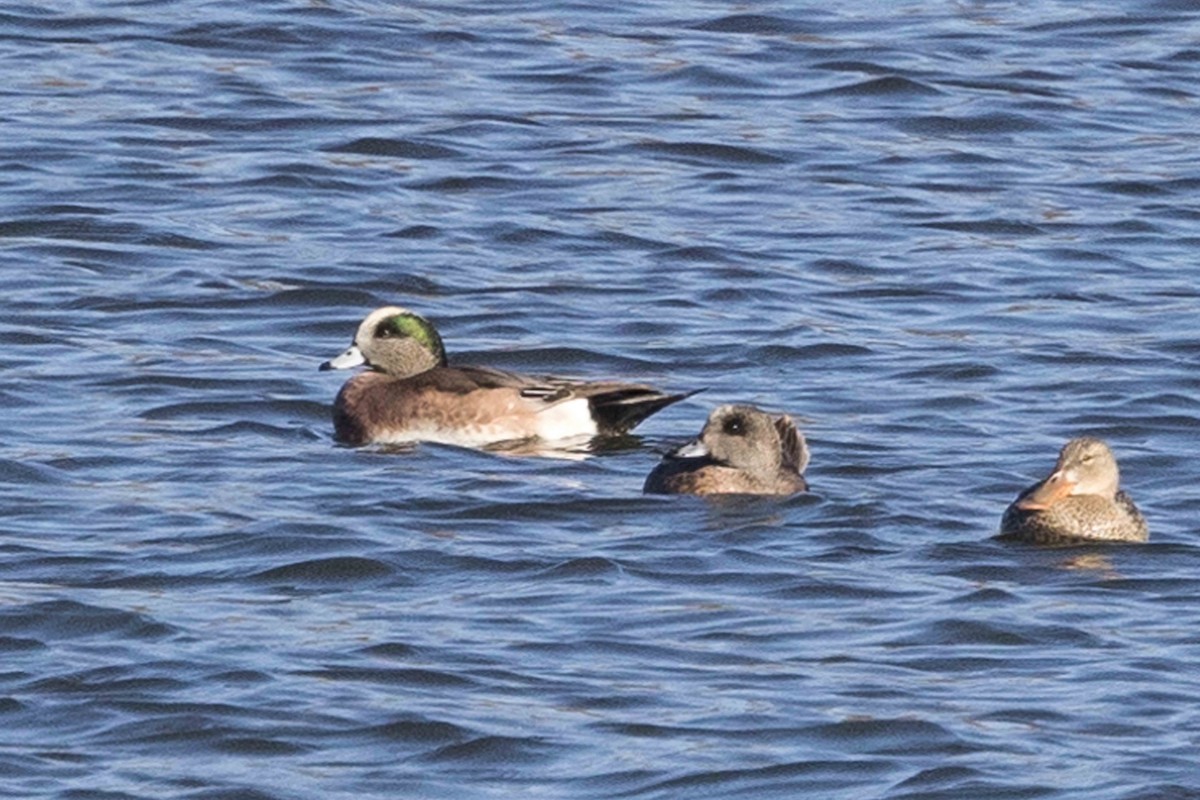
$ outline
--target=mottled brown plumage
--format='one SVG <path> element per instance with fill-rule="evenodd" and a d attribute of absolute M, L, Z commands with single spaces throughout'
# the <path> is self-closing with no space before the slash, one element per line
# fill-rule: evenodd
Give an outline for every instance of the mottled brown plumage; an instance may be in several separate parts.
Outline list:
<path fill-rule="evenodd" d="M 1129 495 L 1119 489 L 1119 472 L 1115 458 L 1106 444 L 1098 439 L 1085 437 L 1071 440 L 1063 447 L 1053 471 L 1048 477 L 1023 491 L 1006 510 L 1002 518 L 1000 536 L 1040 544 L 1062 544 L 1087 541 L 1109 541 L 1141 542 L 1148 538 L 1148 528 L 1145 520 Z"/>

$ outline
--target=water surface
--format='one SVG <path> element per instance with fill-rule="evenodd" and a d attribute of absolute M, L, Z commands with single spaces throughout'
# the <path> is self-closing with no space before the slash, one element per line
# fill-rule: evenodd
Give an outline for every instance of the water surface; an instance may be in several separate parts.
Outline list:
<path fill-rule="evenodd" d="M 1186 798 L 1199 792 L 1200 678 L 1197 418 L 1200 12 L 1183 2 L 796 4 L 542 3 L 520 6 L 359 2 L 211 4 L 188 2 L 12 5 L 0 15 L 0 55 L 9 78 L 0 100 L 2 365 L 0 599 L 0 794 L 31 799 L 474 797 Z M 653 417 L 629 441 L 584 460 L 531 459 L 428 445 L 401 452 L 336 445 L 328 412 L 344 373 L 317 373 L 372 307 L 408 305 L 437 322 L 453 358 L 510 369 L 633 379 L 702 393 Z M 731 400 L 793 413 L 812 444 L 811 494 L 782 501 L 642 497 L 639 487 L 661 452 L 695 435 L 712 405 Z M 1108 439 L 1152 528 L 1148 546 L 1049 550 L 992 541 L 1004 505 L 1049 469 L 1063 440 L 1085 432 Z"/>

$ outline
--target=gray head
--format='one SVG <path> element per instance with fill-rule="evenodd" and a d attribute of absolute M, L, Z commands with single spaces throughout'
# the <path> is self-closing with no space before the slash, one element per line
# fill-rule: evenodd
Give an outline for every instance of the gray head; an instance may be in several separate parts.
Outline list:
<path fill-rule="evenodd" d="M 1096 495 L 1110 500 L 1115 497 L 1119 486 L 1119 471 L 1113 453 L 1103 441 L 1088 436 L 1070 440 L 1062 449 L 1053 472 L 1031 493 L 1018 502 L 1019 507 L 1027 509 L 1044 509 L 1070 496 L 1081 495 Z"/>
<path fill-rule="evenodd" d="M 753 406 L 726 404 L 713 409 L 698 439 L 676 452 L 680 456 L 706 456 L 720 464 L 761 476 L 773 476 L 781 469 L 798 474 L 802 473 L 808 462 L 808 450 L 803 437 L 788 416 L 773 416 Z"/>
<path fill-rule="evenodd" d="M 433 325 L 418 314 L 396 306 L 388 306 L 373 311 L 360 324 L 350 348 L 338 356 L 322 364 L 319 369 L 344 369 L 361 365 L 397 377 L 409 377 L 447 364 L 445 351 L 440 337 Z"/>

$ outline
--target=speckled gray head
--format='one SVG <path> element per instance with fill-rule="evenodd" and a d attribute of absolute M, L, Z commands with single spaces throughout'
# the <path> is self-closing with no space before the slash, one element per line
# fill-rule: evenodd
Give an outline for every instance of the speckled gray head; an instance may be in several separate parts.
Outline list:
<path fill-rule="evenodd" d="M 772 415 L 751 405 L 727 404 L 714 409 L 709 416 L 698 438 L 667 455 L 647 477 L 643 490 L 649 493 L 714 495 L 735 494 L 785 495 L 807 490 L 807 483 L 802 474 L 808 463 L 809 453 L 804 438 L 788 415 Z"/>

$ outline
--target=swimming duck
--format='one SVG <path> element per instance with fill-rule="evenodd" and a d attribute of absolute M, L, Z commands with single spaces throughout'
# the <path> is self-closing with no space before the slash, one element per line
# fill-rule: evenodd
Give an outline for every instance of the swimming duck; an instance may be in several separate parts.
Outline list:
<path fill-rule="evenodd" d="M 1023 491 L 1006 510 L 1001 521 L 1001 536 L 1041 544 L 1066 543 L 1082 541 L 1145 541 L 1148 537 L 1147 523 L 1129 495 L 1119 489 L 1119 472 L 1115 458 L 1107 445 L 1099 439 L 1084 437 L 1071 440 L 1062 448 L 1053 472 L 1046 478 Z"/>
<path fill-rule="evenodd" d="M 336 438 L 351 445 L 428 441 L 479 447 L 502 442 L 531 439 L 554 440 L 626 433 L 651 414 L 694 393 L 667 394 L 647 385 L 610 381 L 587 382 L 554 377 L 529 376 L 479 366 L 449 366 L 441 337 L 429 320 L 404 308 L 389 306 L 372 311 L 360 324 L 350 348 L 320 366 L 321 371 L 365 366 L 369 369 L 349 379 L 339 391 L 332 410 Z"/>
<path fill-rule="evenodd" d="M 745 405 L 722 405 L 712 411 L 698 438 L 664 457 L 646 479 L 643 492 L 660 494 L 738 494 L 787 495 L 808 490 L 802 473 L 809 461 L 809 453 L 803 436 L 788 415 L 773 416 L 753 406 Z"/>

